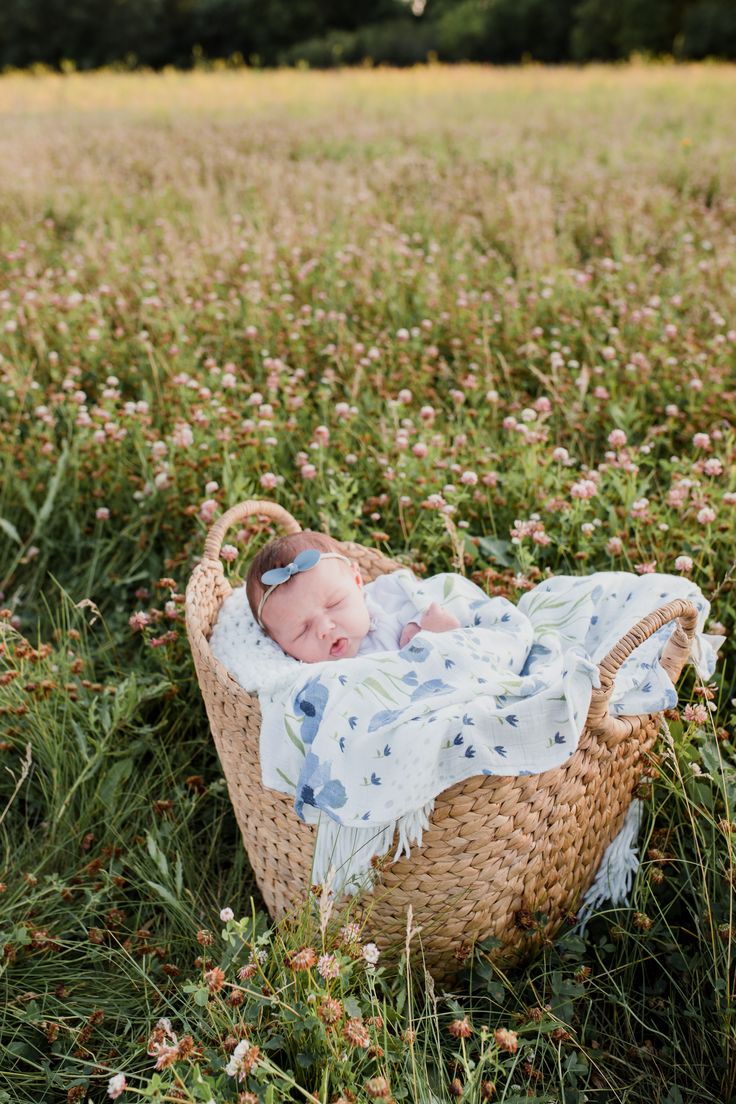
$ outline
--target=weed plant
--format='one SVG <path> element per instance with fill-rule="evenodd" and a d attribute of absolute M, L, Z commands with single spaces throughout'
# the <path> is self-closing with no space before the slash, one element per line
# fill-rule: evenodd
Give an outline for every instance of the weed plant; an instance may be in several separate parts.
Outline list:
<path fill-rule="evenodd" d="M 240 844 L 183 633 L 183 593 L 210 521 L 241 498 L 273 497 L 306 525 L 383 548 L 421 573 L 455 568 L 512 600 L 546 574 L 616 569 L 689 573 L 712 602 L 715 632 L 733 622 L 736 183 L 733 69 L 725 66 L 494 70 L 431 67 L 403 72 L 15 75 L 0 78 L 0 148 L 8 173 L 0 185 L 0 824 L 0 1102 L 58 1104 L 115 1099 L 241 1104 L 289 1101 L 536 1101 L 707 1104 L 736 1099 L 734 1036 L 734 673 L 729 639 L 712 687 L 682 679 L 682 710 L 671 713 L 643 780 L 642 864 L 628 908 L 599 912 L 582 933 L 572 927 L 528 963 L 503 971 L 479 945 L 450 990 L 432 984 L 409 915 L 405 948 L 374 948 L 326 892 L 309 898 L 299 916 L 270 925 Z M 256 518 L 228 535 L 223 557 L 234 582 L 271 528 Z"/>

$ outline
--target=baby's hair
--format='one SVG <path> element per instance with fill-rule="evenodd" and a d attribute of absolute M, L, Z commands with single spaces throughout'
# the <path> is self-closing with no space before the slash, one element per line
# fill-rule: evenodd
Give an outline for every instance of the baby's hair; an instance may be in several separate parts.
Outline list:
<path fill-rule="evenodd" d="M 315 549 L 321 552 L 333 552 L 345 554 L 341 544 L 333 538 L 321 532 L 305 530 L 295 534 L 276 538 L 259 551 L 249 565 L 246 580 L 246 594 L 255 619 L 258 620 L 258 606 L 267 587 L 261 583 L 261 576 L 267 571 L 290 564 L 298 554 L 306 549 Z"/>

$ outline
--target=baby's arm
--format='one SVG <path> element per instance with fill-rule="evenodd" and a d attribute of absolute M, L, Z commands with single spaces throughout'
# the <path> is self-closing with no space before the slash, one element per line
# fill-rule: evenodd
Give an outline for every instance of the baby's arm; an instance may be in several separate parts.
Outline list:
<path fill-rule="evenodd" d="M 415 622 L 409 622 L 402 631 L 399 643 L 400 649 L 407 645 L 420 630 L 434 632 L 444 632 L 460 627 L 460 621 L 452 614 L 445 610 L 436 603 L 431 603 L 420 617 L 419 624 Z"/>

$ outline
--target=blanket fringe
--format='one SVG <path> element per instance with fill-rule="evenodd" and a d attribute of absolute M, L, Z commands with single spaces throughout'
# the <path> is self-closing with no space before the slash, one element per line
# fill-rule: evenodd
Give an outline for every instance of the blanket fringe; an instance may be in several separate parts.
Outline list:
<path fill-rule="evenodd" d="M 615 907 L 629 904 L 629 895 L 634 877 L 639 867 L 637 841 L 643 814 L 643 802 L 635 798 L 629 807 L 621 830 L 605 851 L 593 883 L 584 895 L 578 913 L 577 932 L 582 936 L 593 913 L 608 901 Z"/>
<path fill-rule="evenodd" d="M 373 858 L 383 858 L 389 851 L 397 834 L 398 842 L 392 861 L 411 856 L 411 847 L 422 847 L 423 832 L 429 827 L 429 820 L 434 808 L 434 800 L 368 835 L 366 828 L 349 828 L 323 816 L 319 821 L 312 868 L 312 883 L 323 884 L 329 880 L 331 891 L 337 896 L 343 893 L 352 894 L 373 888 L 376 873 L 372 863 Z"/>

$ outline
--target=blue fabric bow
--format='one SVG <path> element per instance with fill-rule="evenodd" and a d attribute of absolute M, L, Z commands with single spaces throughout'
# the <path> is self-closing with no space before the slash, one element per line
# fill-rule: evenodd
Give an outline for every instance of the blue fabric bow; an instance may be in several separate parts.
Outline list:
<path fill-rule="evenodd" d="M 292 562 L 282 567 L 272 569 L 264 573 L 261 577 L 261 583 L 270 586 L 276 586 L 286 581 L 294 575 L 312 569 L 320 561 L 321 553 L 314 549 L 306 549 L 299 553 Z"/>

